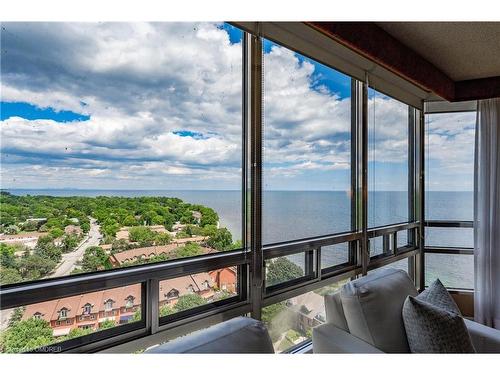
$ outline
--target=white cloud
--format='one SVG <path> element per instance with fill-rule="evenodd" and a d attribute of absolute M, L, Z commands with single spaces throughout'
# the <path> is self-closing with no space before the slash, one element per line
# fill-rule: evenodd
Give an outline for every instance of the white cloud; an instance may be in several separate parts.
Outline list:
<path fill-rule="evenodd" d="M 7 24 L 2 32 L 2 48 L 7 52 L 2 59 L 1 101 L 27 102 L 42 108 L 71 111 L 91 116 L 89 120 L 61 123 L 51 120 L 28 120 L 14 117 L 0 122 L 2 157 L 2 187 L 65 187 L 70 186 L 120 188 L 237 188 L 241 182 L 242 51 L 241 44 L 231 44 L 227 32 L 212 23 L 21 23 Z M 338 178 L 339 187 L 349 183 L 350 147 L 350 99 L 341 97 L 324 85 L 318 85 L 314 64 L 300 59 L 292 51 L 275 46 L 265 56 L 264 108 L 265 112 L 264 157 L 269 184 L 284 178 L 300 178 L 306 182 L 310 173 L 324 172 L 325 176 Z M 382 162 L 399 161 L 406 157 L 406 105 L 378 97 L 369 101 L 369 110 L 374 111 L 376 158 Z M 453 134 L 454 127 L 445 121 L 431 140 L 440 148 L 435 154 L 436 158 L 454 168 L 468 161 L 465 153 L 450 164 L 450 153 L 455 152 L 450 136 L 457 142 L 467 143 L 466 135 Z M 181 130 L 202 134 L 196 137 L 178 135 Z"/>

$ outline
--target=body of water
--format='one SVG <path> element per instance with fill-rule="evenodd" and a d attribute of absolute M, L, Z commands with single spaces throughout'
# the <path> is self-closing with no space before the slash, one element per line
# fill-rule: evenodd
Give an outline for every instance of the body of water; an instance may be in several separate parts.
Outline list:
<path fill-rule="evenodd" d="M 266 244 L 349 231 L 351 227 L 351 203 L 349 193 L 338 191 L 264 191 L 263 196 L 263 242 Z M 50 189 L 44 190 L 10 189 L 11 194 L 22 195 L 82 196 L 121 196 L 125 197 L 152 196 L 177 197 L 187 202 L 205 205 L 214 209 L 219 214 L 221 226 L 227 227 L 233 235 L 233 239 L 240 239 L 242 227 L 242 200 L 241 193 L 237 191 L 165 190 L 106 190 Z M 438 276 L 449 287 L 473 288 L 473 257 L 465 255 L 450 256 L 428 254 L 426 258 L 426 276 L 430 282 Z M 472 192 L 426 192 L 426 218 L 438 220 L 472 220 L 473 212 Z M 369 193 L 368 222 L 370 227 L 378 226 L 408 221 L 408 200 L 406 192 L 386 191 Z M 459 228 L 429 228 L 426 232 L 426 243 L 430 245 L 473 247 L 473 229 Z M 346 258 L 346 247 L 341 245 L 324 249 L 322 264 L 332 265 L 344 262 Z M 376 254 L 381 251 L 381 238 L 372 243 L 372 253 Z M 397 235 L 399 244 L 403 245 L 406 240 L 406 233 L 401 232 Z M 398 266 L 405 268 L 407 262 L 400 262 Z M 292 260 L 302 263 L 296 256 L 292 256 Z"/>

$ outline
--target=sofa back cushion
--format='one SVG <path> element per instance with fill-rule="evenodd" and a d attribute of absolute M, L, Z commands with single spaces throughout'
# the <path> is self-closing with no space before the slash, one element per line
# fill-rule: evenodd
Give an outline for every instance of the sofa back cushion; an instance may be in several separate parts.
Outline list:
<path fill-rule="evenodd" d="M 327 323 L 334 324 L 338 328 L 343 330 L 349 332 L 348 324 L 347 323 L 342 305 L 340 291 L 330 294 L 324 296 L 325 303 L 326 319 Z"/>
<path fill-rule="evenodd" d="M 390 268 L 377 270 L 364 277 L 350 282 L 342 287 L 340 296 L 347 325 L 350 333 L 387 353 L 406 353 L 410 352 L 402 317 L 402 308 L 407 296 L 414 296 L 418 294 L 413 282 L 404 271 Z"/>
<path fill-rule="evenodd" d="M 221 353 L 225 354 L 256 353 L 274 353 L 274 349 L 268 332 L 264 324 L 260 321 L 244 317 L 238 317 L 215 325 L 209 328 L 201 330 L 195 332 L 147 350 L 146 353 L 199 353 L 216 354 Z"/>

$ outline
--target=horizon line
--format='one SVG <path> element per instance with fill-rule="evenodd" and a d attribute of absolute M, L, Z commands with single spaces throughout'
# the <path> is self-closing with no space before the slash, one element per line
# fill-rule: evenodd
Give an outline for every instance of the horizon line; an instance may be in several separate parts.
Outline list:
<path fill-rule="evenodd" d="M 49 191 L 53 190 L 66 191 L 147 191 L 151 192 L 158 191 L 191 191 L 189 192 L 204 191 L 240 192 L 243 190 L 237 189 L 131 189 L 109 188 L 96 188 L 92 189 L 88 188 L 0 188 L 0 191 L 18 190 L 31 191 Z M 310 189 L 312 190 L 296 189 L 264 189 L 261 191 L 300 192 L 342 192 L 346 193 L 351 192 L 346 190 L 319 190 Z M 428 192 L 473 192 L 473 190 L 425 190 Z M 377 190 L 379 189 L 371 191 L 392 192 L 407 192 L 407 190 Z"/>

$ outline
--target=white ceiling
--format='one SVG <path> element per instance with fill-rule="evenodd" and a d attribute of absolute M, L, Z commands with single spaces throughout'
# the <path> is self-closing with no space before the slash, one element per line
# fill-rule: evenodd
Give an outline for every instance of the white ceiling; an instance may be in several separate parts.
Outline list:
<path fill-rule="evenodd" d="M 455 81 L 500 76 L 500 22 L 378 22 L 377 25 L 430 62 Z"/>

